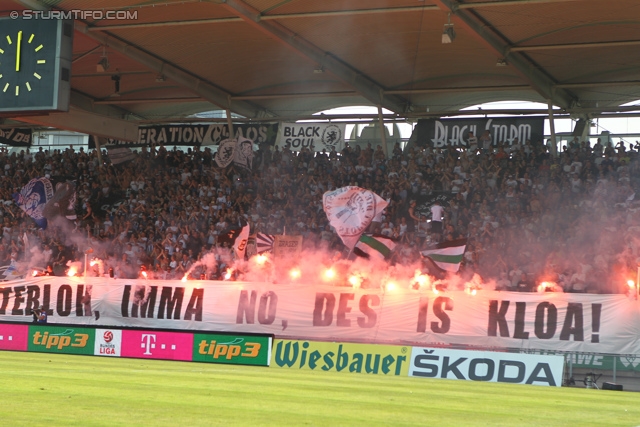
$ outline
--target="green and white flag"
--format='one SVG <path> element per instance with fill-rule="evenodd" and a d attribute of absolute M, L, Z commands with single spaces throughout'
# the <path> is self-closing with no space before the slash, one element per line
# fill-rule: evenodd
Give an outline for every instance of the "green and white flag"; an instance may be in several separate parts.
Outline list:
<path fill-rule="evenodd" d="M 392 239 L 386 236 L 380 235 L 366 235 L 362 234 L 354 249 L 354 253 L 359 256 L 370 259 L 377 259 L 382 260 L 388 258 L 396 246 L 396 242 Z"/>
<path fill-rule="evenodd" d="M 437 266 L 443 270 L 453 272 L 458 272 L 466 248 L 467 240 L 466 238 L 439 243 L 435 248 L 422 251 L 421 255 L 432 260 Z"/>

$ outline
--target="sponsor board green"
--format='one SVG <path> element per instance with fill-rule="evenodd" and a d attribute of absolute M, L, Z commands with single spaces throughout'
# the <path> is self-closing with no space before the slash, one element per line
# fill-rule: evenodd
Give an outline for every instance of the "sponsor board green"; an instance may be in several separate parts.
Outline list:
<path fill-rule="evenodd" d="M 375 345 L 282 340 L 275 340 L 272 361 L 272 367 L 277 367 L 295 369 L 305 369 L 337 372 L 360 373 L 378 375 L 401 376 L 408 376 L 409 365 L 408 360 L 411 354 L 411 347 L 404 346 Z"/>
<path fill-rule="evenodd" d="M 271 337 L 263 336 L 226 335 L 214 334 L 194 334 L 193 347 L 193 361 L 201 362 L 235 364 L 248 365 L 269 366 L 271 351 Z"/>
<path fill-rule="evenodd" d="M 34 325 L 29 327 L 29 336 L 28 351 L 39 352 L 94 355 L 95 330 L 87 328 L 44 326 Z"/>

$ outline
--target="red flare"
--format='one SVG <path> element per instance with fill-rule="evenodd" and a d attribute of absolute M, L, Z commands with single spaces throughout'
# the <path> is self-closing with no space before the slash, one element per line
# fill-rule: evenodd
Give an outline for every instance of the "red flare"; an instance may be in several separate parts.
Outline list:
<path fill-rule="evenodd" d="M 290 272 L 289 274 L 292 279 L 297 279 L 301 277 L 301 271 L 297 268 L 293 268 Z"/>
<path fill-rule="evenodd" d="M 326 280 L 331 280 L 335 278 L 336 274 L 335 270 L 334 270 L 331 268 L 330 268 L 326 270 L 325 269 L 324 276 Z"/>

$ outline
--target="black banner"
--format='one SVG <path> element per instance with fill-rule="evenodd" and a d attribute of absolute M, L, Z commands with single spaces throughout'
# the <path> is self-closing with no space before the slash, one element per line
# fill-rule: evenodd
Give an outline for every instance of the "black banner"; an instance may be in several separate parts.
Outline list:
<path fill-rule="evenodd" d="M 468 148 L 470 132 L 478 139 L 478 146 L 482 149 L 481 137 L 485 131 L 489 131 L 492 147 L 501 142 L 506 145 L 513 145 L 516 137 L 521 144 L 528 140 L 534 145 L 542 143 L 544 138 L 544 118 L 502 117 L 504 118 L 472 118 L 450 119 L 427 119 L 419 120 L 414 130 L 417 146 L 430 146 L 434 148 L 439 148 L 451 146 L 456 147 Z"/>
<path fill-rule="evenodd" d="M 222 141 L 229 138 L 229 130 L 226 124 L 189 124 L 185 125 L 165 125 L 139 126 L 139 132 L 138 141 L 134 142 L 105 138 L 99 138 L 101 148 L 105 148 L 117 146 L 122 147 L 138 147 L 155 145 L 176 146 L 217 146 Z M 247 124 L 233 124 L 235 139 L 247 138 L 257 144 L 263 144 L 274 145 L 277 139 L 278 123 L 267 123 Z M 93 138 L 89 138 L 89 149 L 95 149 L 95 144 Z"/>
<path fill-rule="evenodd" d="M 11 128 L 7 129 L 0 129 L 0 144 L 15 146 L 29 147 L 32 143 L 32 130 L 28 128 Z"/>
<path fill-rule="evenodd" d="M 445 208 L 449 207 L 449 201 L 455 198 L 455 194 L 450 192 L 434 192 L 428 195 L 420 195 L 415 198 L 416 202 L 415 213 L 419 215 L 431 218 L 431 208 L 437 201 L 439 205 Z"/>

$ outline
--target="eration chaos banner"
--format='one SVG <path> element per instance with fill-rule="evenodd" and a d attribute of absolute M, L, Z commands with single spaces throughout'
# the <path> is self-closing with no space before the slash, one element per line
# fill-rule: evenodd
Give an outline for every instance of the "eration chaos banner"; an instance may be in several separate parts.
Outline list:
<path fill-rule="evenodd" d="M 239 123 L 233 125 L 234 138 L 230 138 L 228 126 L 224 124 L 187 124 L 140 126 L 137 141 L 124 141 L 107 138 L 95 137 L 89 138 L 89 149 L 96 148 L 94 138 L 97 138 L 101 148 L 105 148 L 117 146 L 122 147 L 135 147 L 164 145 L 169 148 L 173 146 L 218 146 L 225 139 L 248 139 L 257 144 L 274 145 L 278 134 L 278 123 L 263 123 L 255 124 Z"/>

